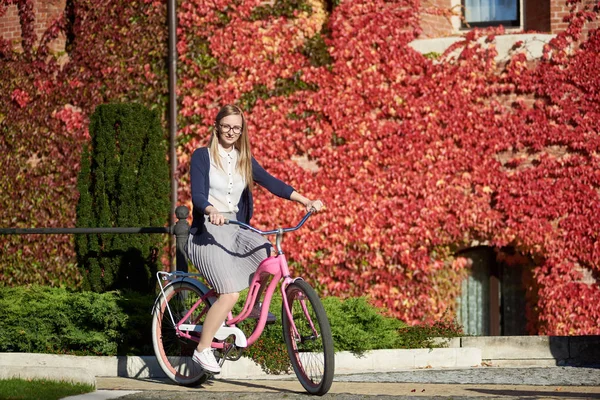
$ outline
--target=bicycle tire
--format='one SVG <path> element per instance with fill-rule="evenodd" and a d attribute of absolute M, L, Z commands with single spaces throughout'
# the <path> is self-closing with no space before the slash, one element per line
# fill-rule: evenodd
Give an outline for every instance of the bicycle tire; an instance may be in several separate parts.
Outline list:
<path fill-rule="evenodd" d="M 193 352 L 199 342 L 177 336 L 171 317 L 166 307 L 168 303 L 176 323 L 182 319 L 193 304 L 205 294 L 197 287 L 191 283 L 182 281 L 167 286 L 164 290 L 165 296 L 161 296 L 159 301 L 153 312 L 152 325 L 152 337 L 154 350 L 158 363 L 165 374 L 176 383 L 185 386 L 195 386 L 204 383 L 208 378 L 208 374 L 197 364 L 192 360 Z M 189 318 L 186 323 L 202 324 L 204 316 L 211 304 L 206 299 L 204 305 L 200 305 Z"/>
<path fill-rule="evenodd" d="M 329 391 L 334 377 L 334 348 L 330 325 L 324 308 L 317 294 L 311 286 L 304 281 L 299 280 L 289 285 L 286 289 L 286 296 L 296 328 L 301 336 L 299 341 L 294 338 L 293 330 L 285 308 L 285 303 L 282 304 L 282 321 L 284 338 L 289 357 L 296 376 L 307 392 L 313 395 L 324 395 Z M 306 316 L 302 308 L 302 299 L 307 308 L 310 320 Z M 318 334 L 315 338 L 311 325 L 311 320 L 317 330 Z"/>

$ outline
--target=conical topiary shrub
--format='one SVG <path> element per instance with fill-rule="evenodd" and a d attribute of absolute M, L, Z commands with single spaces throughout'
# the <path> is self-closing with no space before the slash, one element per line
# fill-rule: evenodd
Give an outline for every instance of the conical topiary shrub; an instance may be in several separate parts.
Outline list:
<path fill-rule="evenodd" d="M 167 223 L 170 209 L 169 194 L 170 189 L 166 142 L 158 116 L 140 104 L 107 104 L 98 106 L 90 119 L 91 150 L 87 145 L 83 150 L 80 174 L 78 178 L 78 188 L 80 196 L 77 208 L 77 227 L 136 227 L 163 226 Z M 130 289 L 140 292 L 152 292 L 155 285 L 155 273 L 159 267 L 160 253 L 167 237 L 160 234 L 88 234 L 76 236 L 76 248 L 78 265 L 84 278 L 83 289 L 99 292 L 116 289 Z"/>

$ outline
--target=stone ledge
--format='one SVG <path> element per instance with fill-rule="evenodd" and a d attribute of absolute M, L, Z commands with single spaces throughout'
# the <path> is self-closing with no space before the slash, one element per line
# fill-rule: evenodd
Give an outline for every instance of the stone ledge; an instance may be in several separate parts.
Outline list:
<path fill-rule="evenodd" d="M 600 364 L 600 336 L 490 336 L 486 337 L 470 337 L 454 338 L 446 342 L 449 348 L 479 348 L 482 353 L 482 360 L 496 366 L 554 366 L 558 365 L 591 366 Z"/>
<path fill-rule="evenodd" d="M 513 46 L 518 42 L 522 42 L 522 46 L 515 52 L 524 52 L 528 60 L 538 59 L 542 56 L 543 46 L 557 35 L 552 34 L 531 33 L 527 34 L 508 34 L 495 36 L 494 44 L 498 54 L 495 58 L 496 62 L 501 62 L 508 61 L 511 55 Z M 454 43 L 464 40 L 463 36 L 453 36 L 449 37 L 424 39 L 418 39 L 409 43 L 410 47 L 423 54 L 432 53 L 437 53 L 442 54 Z M 486 36 L 478 39 L 479 43 L 488 46 L 485 42 Z M 453 56 L 459 53 L 454 51 Z"/>

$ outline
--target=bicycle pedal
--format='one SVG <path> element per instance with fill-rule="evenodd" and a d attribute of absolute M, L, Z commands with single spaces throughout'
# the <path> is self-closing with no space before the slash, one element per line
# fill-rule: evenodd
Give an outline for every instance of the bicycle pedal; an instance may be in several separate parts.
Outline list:
<path fill-rule="evenodd" d="M 240 359 L 242 357 L 243 353 L 243 349 L 236 349 L 236 351 L 226 355 L 225 360 L 232 361 L 236 361 Z"/>

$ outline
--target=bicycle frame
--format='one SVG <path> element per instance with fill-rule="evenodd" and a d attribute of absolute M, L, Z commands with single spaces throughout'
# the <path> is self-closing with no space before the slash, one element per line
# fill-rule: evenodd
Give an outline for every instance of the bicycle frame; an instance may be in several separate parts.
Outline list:
<path fill-rule="evenodd" d="M 226 322 L 226 325 L 233 326 L 237 323 L 247 318 L 251 311 L 253 306 L 257 300 L 257 296 L 261 288 L 268 279 L 268 274 L 273 276 L 271 281 L 265 289 L 264 304 L 269 305 L 271 301 L 277 285 L 281 281 L 281 291 L 283 304 L 295 336 L 299 339 L 299 335 L 294 323 L 289 307 L 286 292 L 288 285 L 301 278 L 292 279 L 290 276 L 289 268 L 284 254 L 280 254 L 268 258 L 263 261 L 257 270 L 251 284 L 249 293 L 243 309 L 237 317 L 230 316 Z M 256 327 L 248 339 L 248 345 L 252 345 L 261 335 L 266 323 L 268 307 L 263 307 Z M 310 318 L 308 313 L 306 317 Z"/>
<path fill-rule="evenodd" d="M 234 223 L 263 235 L 276 234 L 276 241 L 277 255 L 269 257 L 262 261 L 254 275 L 250 284 L 248 295 L 241 312 L 235 316 L 230 312 L 224 326 L 220 328 L 215 337 L 222 340 L 232 334 L 236 335 L 236 346 L 241 347 L 249 346 L 256 342 L 262 333 L 266 324 L 268 309 L 277 285 L 281 282 L 281 291 L 283 304 L 296 341 L 301 339 L 293 320 L 286 295 L 286 290 L 288 286 L 300 278 L 291 278 L 288 264 L 285 256 L 281 248 L 283 234 L 299 229 L 311 215 L 310 211 L 295 228 L 281 228 L 271 231 L 261 231 L 246 224 L 236 221 L 226 221 L 226 223 Z M 191 335 L 187 332 L 201 332 L 201 326 L 196 325 L 197 320 L 190 324 L 183 324 L 204 301 L 214 302 L 211 298 L 215 299 L 219 295 L 213 290 L 206 287 L 200 283 L 202 292 L 208 290 L 190 309 L 180 321 L 175 321 L 168 304 L 167 308 L 171 319 L 178 335 L 194 341 L 200 341 L 197 337 Z M 248 317 L 259 295 L 264 288 L 264 303 L 268 307 L 263 307 L 257 324 L 250 337 L 246 338 L 242 331 L 234 326 Z M 170 273 L 161 271 L 157 273 L 157 277 L 163 276 L 163 280 L 169 280 L 172 276 L 179 279 L 192 278 L 201 274 L 178 272 Z M 309 321 L 314 334 L 319 336 L 309 315 L 303 300 L 301 300 L 302 308 Z M 220 342 L 213 342 L 212 348 L 223 348 L 224 344 Z M 166 298 L 163 286 L 161 285 L 162 298 Z M 205 311 L 196 318 L 199 319 L 204 315 Z M 243 336 L 243 340 L 238 341 L 239 335 Z M 271 276 L 271 281 L 266 285 Z"/>

